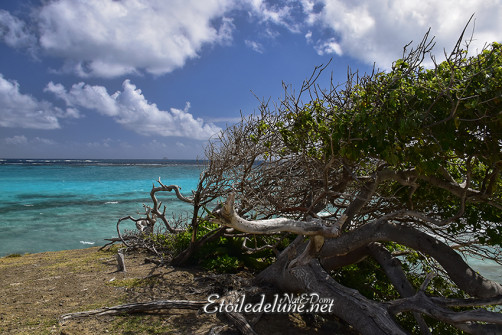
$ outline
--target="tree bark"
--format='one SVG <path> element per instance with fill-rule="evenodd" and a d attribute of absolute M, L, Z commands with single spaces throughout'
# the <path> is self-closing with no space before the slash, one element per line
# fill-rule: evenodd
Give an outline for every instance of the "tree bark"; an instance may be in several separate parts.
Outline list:
<path fill-rule="evenodd" d="M 234 209 L 235 193 L 231 193 L 222 208 L 214 212 L 218 219 L 213 219 L 214 222 L 233 228 L 242 232 L 257 234 L 270 234 L 282 232 L 288 232 L 312 236 L 313 235 L 320 235 L 326 237 L 335 237 L 339 235 L 341 226 L 347 217 L 343 215 L 334 225 L 326 225 L 326 222 L 316 219 L 308 222 L 304 221 L 300 221 L 284 218 L 267 219 L 251 221 L 244 219 L 237 214 Z"/>
<path fill-rule="evenodd" d="M 391 223 L 381 220 L 377 220 L 359 228 L 341 235 L 335 239 L 330 239 L 326 241 L 320 253 L 320 257 L 323 264 L 330 261 L 325 260 L 339 255 L 343 255 L 374 242 L 392 241 L 425 253 L 434 258 L 438 261 L 458 287 L 473 297 L 482 298 L 488 298 L 502 295 L 502 285 L 493 281 L 486 279 L 476 272 L 464 261 L 460 255 L 444 243 L 423 232 L 408 226 Z"/>
<path fill-rule="evenodd" d="M 391 253 L 382 245 L 376 242 L 374 242 L 368 245 L 368 249 L 371 255 L 382 267 L 390 281 L 402 297 L 411 297 L 416 293 L 414 288 L 407 278 L 405 273 L 402 268 L 401 263 L 397 258 L 393 257 Z M 413 315 L 419 326 L 422 335 L 427 335 L 431 334 L 429 328 L 422 315 L 418 312 L 414 312 Z"/>
<path fill-rule="evenodd" d="M 302 252 L 306 245 L 301 243 L 301 239 L 297 239 L 288 248 L 283 251 L 276 262 L 257 276 L 255 280 L 258 283 L 268 283 L 285 292 L 316 292 L 323 298 L 333 298 L 333 314 L 347 322 L 362 334 L 380 335 L 397 334 L 407 334 L 404 330 L 398 325 L 382 304 L 367 299 L 357 291 L 343 286 L 338 283 L 322 268 L 317 259 L 313 259 L 307 264 L 294 267 L 289 267 L 290 262 Z"/>
<path fill-rule="evenodd" d="M 472 334 L 502 334 L 502 319 L 499 312 L 490 312 L 486 310 L 474 310 L 455 312 L 434 304 L 431 298 L 425 295 L 424 291 L 420 291 L 412 297 L 396 300 L 388 304 L 390 313 L 398 313 L 408 311 L 423 313 L 441 321 L 451 324 L 460 329 Z M 489 323 L 487 324 L 479 324 L 476 322 Z"/>

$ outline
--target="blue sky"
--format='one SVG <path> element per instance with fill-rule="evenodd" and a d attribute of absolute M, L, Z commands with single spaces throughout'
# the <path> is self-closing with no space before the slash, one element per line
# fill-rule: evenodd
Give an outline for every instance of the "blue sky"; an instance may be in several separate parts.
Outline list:
<path fill-rule="evenodd" d="M 283 95 L 282 82 L 297 89 L 316 66 L 332 61 L 320 81 L 326 88 L 332 73 L 335 82 L 344 82 L 348 68 L 362 72 L 371 71 L 373 65 L 386 70 L 402 55 L 403 46 L 413 40 L 418 42 L 429 27 L 436 38 L 435 53 L 440 60 L 444 49 L 450 50 L 470 16 L 474 13 L 474 39 L 470 47 L 472 54 L 486 43 L 502 40 L 502 0 L 285 0 L 281 1 L 251 0 L 55 0 L 35 1 L 1 0 L 0 5 L 0 158 L 156 158 L 189 159 L 202 156 L 207 139 L 238 120 L 241 114 L 247 115 L 256 112 L 259 102 L 256 97 L 276 101 Z"/>

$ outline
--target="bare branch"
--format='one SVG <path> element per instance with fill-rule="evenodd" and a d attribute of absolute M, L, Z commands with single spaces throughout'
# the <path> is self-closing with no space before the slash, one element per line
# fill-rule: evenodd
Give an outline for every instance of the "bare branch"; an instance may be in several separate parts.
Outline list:
<path fill-rule="evenodd" d="M 413 311 L 422 313 L 433 317 L 441 321 L 456 325 L 460 323 L 477 322 L 484 322 L 497 325 L 502 325 L 502 315 L 497 312 L 491 312 L 484 310 L 472 310 L 459 312 L 455 312 L 437 305 L 420 290 L 417 294 L 412 297 L 400 299 L 389 303 L 389 311 L 394 314 L 401 313 L 407 311 Z"/>
<path fill-rule="evenodd" d="M 116 315 L 124 313 L 137 313 L 165 309 L 199 309 L 206 305 L 208 301 L 170 300 L 160 300 L 141 303 L 133 303 L 102 308 L 88 311 L 65 314 L 61 316 L 59 321 L 61 325 L 72 319 L 93 316 Z"/>
<path fill-rule="evenodd" d="M 234 210 L 235 193 L 231 193 L 222 208 L 217 210 L 214 214 L 218 217 L 212 221 L 235 229 L 243 232 L 257 234 L 272 234 L 282 232 L 288 232 L 306 235 L 318 235 L 326 237 L 335 237 L 339 235 L 341 226 L 345 220 L 344 215 L 335 223 L 329 226 L 323 220 L 315 219 L 309 222 L 292 220 L 285 218 L 267 219 L 263 220 L 249 221 L 239 216 Z"/>

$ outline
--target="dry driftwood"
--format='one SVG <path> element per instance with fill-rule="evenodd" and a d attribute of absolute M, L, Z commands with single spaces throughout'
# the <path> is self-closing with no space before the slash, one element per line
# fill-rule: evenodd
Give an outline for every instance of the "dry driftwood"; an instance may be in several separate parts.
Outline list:
<path fill-rule="evenodd" d="M 87 311 L 65 314 L 60 317 L 60 323 L 63 324 L 69 320 L 93 316 L 116 315 L 124 313 L 138 313 L 170 309 L 187 309 L 196 310 L 204 306 L 208 302 L 202 301 L 174 300 L 160 300 L 141 303 L 133 303 L 101 308 Z"/>

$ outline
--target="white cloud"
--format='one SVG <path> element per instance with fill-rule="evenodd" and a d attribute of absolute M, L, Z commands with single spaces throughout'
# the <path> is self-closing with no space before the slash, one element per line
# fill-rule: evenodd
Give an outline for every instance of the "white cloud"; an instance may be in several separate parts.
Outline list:
<path fill-rule="evenodd" d="M 93 109 L 98 111 L 102 114 L 109 116 L 117 116 L 119 113 L 119 107 L 115 98 L 117 93 L 111 96 L 108 93 L 105 87 L 101 86 L 95 86 L 87 85 L 82 82 L 73 85 L 68 93 L 62 84 L 54 84 L 53 82 L 49 82 L 45 89 L 46 92 L 51 92 L 59 98 L 65 101 L 68 107 L 83 107 L 89 109 Z"/>
<path fill-rule="evenodd" d="M 184 110 L 173 108 L 168 111 L 160 110 L 155 103 L 151 103 L 145 98 L 140 90 L 128 80 L 123 81 L 123 90 L 110 95 L 104 86 L 93 86 L 82 83 L 74 84 L 68 92 L 63 85 L 50 82 L 45 90 L 54 94 L 59 98 L 65 101 L 69 108 L 83 108 L 95 110 L 101 114 L 111 117 L 118 123 L 125 127 L 143 135 L 177 136 L 205 140 L 222 130 L 213 124 L 204 122 L 201 118 L 196 118 L 188 112 L 190 106 L 188 102 Z"/>
<path fill-rule="evenodd" d="M 60 128 L 59 119 L 66 118 L 78 118 L 79 114 L 75 110 L 63 111 L 62 109 L 55 107 L 50 103 L 46 101 L 41 101 L 29 95 L 20 93 L 20 85 L 15 81 L 5 79 L 0 73 L 0 127 L 22 128 L 43 129 L 55 129 Z"/>
<path fill-rule="evenodd" d="M 3 139 L 3 142 L 8 145 L 21 146 L 29 144 L 32 145 L 36 145 L 40 144 L 45 145 L 54 145 L 57 143 L 56 142 L 50 139 L 38 137 L 36 137 L 30 140 L 24 135 L 14 135 L 16 136 L 8 137 Z"/>
<path fill-rule="evenodd" d="M 47 145 L 53 145 L 57 144 L 56 142 L 50 139 L 38 137 L 35 137 L 33 140 L 34 143 L 42 144 Z"/>
<path fill-rule="evenodd" d="M 249 0 L 248 4 L 251 8 L 252 13 L 251 14 L 259 16 L 262 22 L 271 22 L 277 24 L 287 25 L 286 21 L 289 16 L 289 7 L 283 5 L 274 7 L 269 5 L 265 0 Z"/>
<path fill-rule="evenodd" d="M 308 31 L 305 35 L 305 38 L 309 44 L 310 43 L 312 42 L 312 31 Z"/>
<path fill-rule="evenodd" d="M 2 40 L 8 45 L 15 48 L 22 47 L 31 47 L 35 45 L 36 41 L 35 37 L 28 29 L 25 23 L 19 19 L 13 16 L 9 12 L 0 9 L 0 40 Z"/>
<path fill-rule="evenodd" d="M 111 148 L 112 146 L 114 147 L 118 145 L 122 145 L 124 144 L 123 142 L 114 140 L 110 138 L 106 138 L 98 141 L 84 143 L 86 144 L 84 145 L 90 148 Z"/>
<path fill-rule="evenodd" d="M 224 15 L 233 3 L 229 0 L 174 0 L 170 1 L 160 0 L 125 0 L 121 1 L 99 0 L 79 1 L 61 0 L 48 2 L 37 11 L 37 16 L 41 48 L 48 53 L 65 59 L 66 63 L 64 69 L 85 76 L 114 77 L 144 71 L 158 75 L 166 73 L 183 66 L 187 59 L 196 58 L 204 46 L 229 42 L 234 23 Z"/>
<path fill-rule="evenodd" d="M 427 30 L 431 27 L 431 34 L 436 36 L 436 47 L 433 53 L 438 56 L 442 56 L 444 48 L 450 52 L 471 15 L 475 13 L 475 24 L 468 28 L 475 27 L 474 36 L 474 41 L 471 47 L 471 52 L 478 52 L 486 42 L 502 41 L 502 0 L 445 0 L 441 1 L 425 0 L 404 1 L 392 0 L 362 0 L 354 1 L 332 0 L 311 1 L 303 0 L 304 10 L 310 12 L 306 21 L 312 25 L 318 24 L 331 31 L 332 36 L 328 38 L 318 36 L 316 48 L 319 54 L 331 53 L 338 54 L 347 54 L 371 64 L 375 62 L 380 67 L 389 68 L 393 61 L 401 57 L 403 46 L 413 40 L 415 45 L 420 41 Z M 320 9 L 314 11 L 314 4 Z M 312 35 L 308 36 L 313 39 Z"/>
<path fill-rule="evenodd" d="M 344 54 L 342 48 L 339 43 L 336 42 L 336 39 L 332 38 L 331 38 L 324 41 L 318 42 L 314 47 L 318 54 L 322 56 L 324 55 L 335 54 L 340 56 Z"/>
<path fill-rule="evenodd" d="M 23 145 L 28 143 L 28 139 L 23 135 L 15 135 L 17 136 L 7 137 L 9 138 L 4 138 L 4 142 L 9 145 Z"/>
<path fill-rule="evenodd" d="M 261 23 L 269 23 L 280 26 L 283 26 L 291 32 L 297 33 L 301 31 L 301 29 L 304 24 L 303 20 L 304 14 L 310 7 L 302 1 L 282 0 L 276 0 L 272 1 L 264 0 L 248 0 L 243 2 L 250 8 L 249 15 L 257 17 Z"/>
<path fill-rule="evenodd" d="M 332 54 L 349 56 L 385 68 L 402 55 L 402 48 L 413 39 L 417 44 L 429 28 L 436 37 L 437 46 L 434 53 L 441 57 L 444 49 L 451 50 L 461 31 L 471 15 L 475 13 L 475 40 L 472 46 L 473 53 L 480 50 L 486 42 L 502 41 L 502 0 L 410 0 L 406 1 L 390 0 L 209 0 L 205 1 L 195 0 L 89 0 L 85 1 L 63 0 L 43 1 L 39 9 L 33 9 L 30 24 L 24 22 L 4 10 L 0 10 L 0 39 L 12 47 L 30 47 L 63 60 L 64 64 L 59 71 L 74 73 L 82 77 L 94 76 L 111 78 L 131 74 L 150 73 L 156 75 L 161 75 L 182 67 L 189 60 L 200 56 L 204 47 L 229 44 L 236 29 L 233 17 L 246 13 L 259 30 L 256 36 L 247 36 L 243 39 L 247 46 L 258 52 L 263 52 L 263 45 L 257 42 L 257 36 L 277 38 L 285 29 L 293 33 L 302 33 L 320 55 Z"/>
<path fill-rule="evenodd" d="M 304 11 L 298 1 L 283 0 L 276 2 L 265 0 L 245 0 L 241 1 L 223 0 L 124 0 L 120 1 L 106 0 L 91 0 L 85 1 L 59 0 L 44 2 L 39 8 L 33 9 L 32 21 L 28 24 L 4 11 L 0 11 L 0 35 L 11 46 L 16 47 L 30 45 L 46 54 L 62 59 L 64 63 L 56 72 L 72 73 L 82 77 L 98 77 L 111 78 L 129 74 L 139 74 L 146 72 L 156 75 L 161 75 L 183 67 L 187 60 L 198 57 L 203 47 L 215 45 L 227 45 L 232 39 L 232 33 L 236 28 L 230 16 L 243 11 L 260 24 L 260 34 L 275 38 L 280 34 L 271 27 L 281 26 L 292 32 L 299 32 L 303 22 L 297 17 Z M 263 48 L 254 41 L 254 51 L 262 52 Z M 26 28 L 32 27 L 33 33 Z"/>
<path fill-rule="evenodd" d="M 250 48 L 254 51 L 261 54 L 264 52 L 264 49 L 262 44 L 258 42 L 249 40 L 245 40 L 245 45 Z"/>

